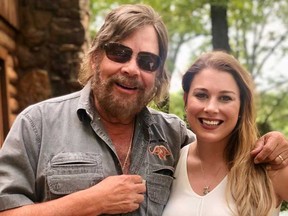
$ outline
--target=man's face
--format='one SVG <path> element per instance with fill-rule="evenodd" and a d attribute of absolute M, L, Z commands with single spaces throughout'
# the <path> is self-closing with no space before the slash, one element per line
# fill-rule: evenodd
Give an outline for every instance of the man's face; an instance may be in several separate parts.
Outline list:
<path fill-rule="evenodd" d="M 127 120 L 134 117 L 152 98 L 155 92 L 155 79 L 157 71 L 146 71 L 140 68 L 139 67 L 139 60 L 137 64 L 137 57 L 139 52 L 147 52 L 159 55 L 158 41 L 156 32 L 152 26 L 146 26 L 136 31 L 126 39 L 119 42 L 121 44 L 132 49 L 133 52 L 130 60 L 123 63 L 116 62 L 108 58 L 105 52 L 100 64 L 93 67 L 95 71 L 93 89 L 96 107 L 99 111 L 103 111 L 111 117 L 124 120 Z"/>

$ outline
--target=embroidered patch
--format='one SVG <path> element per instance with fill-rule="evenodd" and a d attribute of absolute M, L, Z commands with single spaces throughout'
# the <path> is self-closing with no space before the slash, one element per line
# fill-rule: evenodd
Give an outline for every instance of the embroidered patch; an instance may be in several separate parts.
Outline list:
<path fill-rule="evenodd" d="M 166 157 L 170 155 L 171 155 L 171 153 L 165 146 L 161 145 L 157 145 L 157 147 L 156 145 L 152 151 L 150 146 L 149 148 L 149 152 L 154 155 L 156 155 L 160 158 L 159 159 L 163 160 L 167 160 L 167 158 Z"/>

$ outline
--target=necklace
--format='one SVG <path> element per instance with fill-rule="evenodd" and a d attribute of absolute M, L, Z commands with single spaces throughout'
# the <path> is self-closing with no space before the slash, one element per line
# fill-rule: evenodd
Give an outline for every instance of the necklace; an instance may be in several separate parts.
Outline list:
<path fill-rule="evenodd" d="M 127 171 L 125 170 L 129 168 L 127 167 L 128 163 L 128 160 L 130 156 L 132 146 L 134 131 L 134 123 L 133 121 L 132 131 L 129 142 L 129 147 L 127 151 L 125 159 L 123 165 L 122 164 L 120 160 L 119 160 L 122 170 L 123 173 L 128 173 L 128 169 Z"/>
<path fill-rule="evenodd" d="M 200 155 L 198 151 L 198 149 L 196 146 L 196 151 L 198 155 L 200 162 L 200 164 L 202 175 L 205 181 L 205 185 L 203 187 L 203 195 L 207 195 L 211 190 L 211 184 L 213 179 L 211 179 L 207 184 L 207 178 L 206 180 L 205 172 L 203 167 L 202 162 Z M 217 177 L 222 167 L 223 166 L 220 166 L 217 171 L 214 179 L 217 179 Z"/>
<path fill-rule="evenodd" d="M 128 160 L 130 155 L 132 144 L 132 138 L 131 138 L 128 150 L 124 161 L 123 166 L 120 160 L 120 164 L 122 168 L 123 173 L 126 173 L 125 170 L 127 167 L 126 167 L 128 163 Z M 133 137 L 132 135 L 131 137 Z"/>

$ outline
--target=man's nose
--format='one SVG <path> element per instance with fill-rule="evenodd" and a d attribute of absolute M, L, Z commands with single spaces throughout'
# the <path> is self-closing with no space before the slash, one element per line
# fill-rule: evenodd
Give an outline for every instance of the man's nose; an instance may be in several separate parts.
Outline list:
<path fill-rule="evenodd" d="M 124 63 L 124 64 L 121 71 L 124 73 L 125 73 L 131 76 L 136 76 L 136 75 L 138 76 L 141 72 L 141 70 L 138 65 L 137 62 L 136 56 L 132 56 L 130 60 L 128 62 Z"/>

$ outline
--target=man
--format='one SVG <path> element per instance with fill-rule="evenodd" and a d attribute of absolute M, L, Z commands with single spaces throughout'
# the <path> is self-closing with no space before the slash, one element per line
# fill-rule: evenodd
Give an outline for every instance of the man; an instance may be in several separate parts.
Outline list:
<path fill-rule="evenodd" d="M 161 113 L 145 107 L 152 100 L 160 100 L 166 91 L 168 80 L 164 67 L 167 54 L 167 31 L 161 19 L 152 8 L 142 5 L 127 5 L 118 8 L 109 13 L 104 24 L 98 33 L 87 56 L 84 60 L 80 81 L 85 85 L 82 91 L 58 98 L 48 100 L 27 108 L 17 118 L 4 144 L 0 154 L 0 216 L 10 215 L 25 216 L 68 215 L 72 216 L 109 214 L 146 215 L 161 215 L 169 195 L 175 166 L 178 160 L 180 147 L 194 141 L 193 133 L 188 131 L 183 121 L 173 115 Z M 267 143 L 257 157 L 262 161 L 266 158 L 275 161 L 274 153 L 286 151 L 288 144 L 281 135 L 271 133 L 274 140 Z"/>

